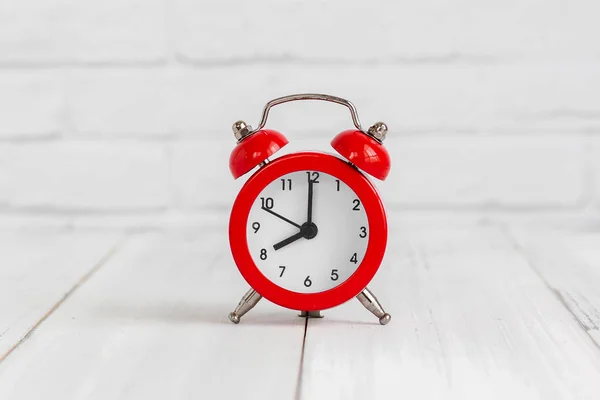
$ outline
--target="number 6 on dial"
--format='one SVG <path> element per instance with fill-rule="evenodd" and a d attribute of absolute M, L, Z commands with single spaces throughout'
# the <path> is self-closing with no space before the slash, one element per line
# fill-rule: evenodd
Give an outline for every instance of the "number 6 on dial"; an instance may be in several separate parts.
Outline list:
<path fill-rule="evenodd" d="M 377 123 L 366 132 L 362 130 L 354 106 L 346 100 L 326 95 L 309 94 L 289 96 L 273 100 L 266 105 L 258 130 L 254 130 L 241 121 L 232 126 L 238 143 L 230 158 L 230 170 L 236 179 L 258 166 L 257 170 L 242 187 L 233 205 L 229 225 L 229 239 L 233 258 L 241 274 L 251 287 L 229 318 L 236 324 L 263 297 L 283 307 L 301 311 L 302 315 L 317 316 L 321 310 L 337 306 L 355 297 L 385 325 L 392 318 L 383 309 L 376 298 L 366 287 L 377 271 L 384 256 L 387 240 L 387 222 L 383 204 L 373 184 L 361 171 L 382 180 L 387 177 L 390 167 L 389 155 L 382 144 L 387 132 L 385 124 Z M 356 129 L 342 132 L 333 139 L 332 146 L 343 158 L 320 152 L 304 152 L 289 154 L 270 161 L 269 157 L 289 142 L 281 133 L 264 128 L 270 107 L 286 102 L 305 99 L 329 101 L 344 105 L 350 109 Z"/>

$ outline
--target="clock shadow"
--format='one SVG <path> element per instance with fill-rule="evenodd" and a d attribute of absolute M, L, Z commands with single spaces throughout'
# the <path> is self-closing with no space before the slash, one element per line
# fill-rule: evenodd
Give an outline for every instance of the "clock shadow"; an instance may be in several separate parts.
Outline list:
<path fill-rule="evenodd" d="M 362 320 L 357 320 L 347 319 L 349 320 L 330 318 L 329 320 L 325 314 L 324 318 L 310 318 L 310 325 L 316 326 L 323 325 L 335 325 L 358 326 L 375 326 L 380 327 L 381 325 L 376 318 L 373 322 Z"/>
<path fill-rule="evenodd" d="M 231 304 L 217 304 L 209 306 L 202 304 L 178 302 L 170 305 L 162 303 L 152 304 L 146 304 L 138 306 L 131 304 L 104 304 L 94 309 L 93 313 L 102 318 L 120 320 L 158 322 L 177 324 L 191 324 L 195 323 L 212 324 L 223 324 L 235 326 L 228 318 L 229 313 L 234 310 Z M 304 324 L 304 318 L 296 315 L 294 311 L 282 309 L 275 312 L 271 311 L 261 312 L 258 304 L 256 308 L 252 310 L 241 319 L 240 325 L 285 326 Z"/>

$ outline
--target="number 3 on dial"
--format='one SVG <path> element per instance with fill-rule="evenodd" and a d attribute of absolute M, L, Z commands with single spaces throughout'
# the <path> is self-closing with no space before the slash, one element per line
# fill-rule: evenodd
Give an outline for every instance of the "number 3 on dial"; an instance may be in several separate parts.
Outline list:
<path fill-rule="evenodd" d="M 300 293 L 316 293 L 329 290 L 341 284 L 357 270 L 365 254 L 368 244 L 367 236 L 369 223 L 366 211 L 356 193 L 345 181 L 325 172 L 308 170 L 293 172 L 279 176 L 260 191 L 251 207 L 249 215 L 248 244 L 258 255 L 254 260 L 260 272 L 283 288 Z M 341 206 L 348 203 L 348 207 Z"/>
<path fill-rule="evenodd" d="M 363 290 L 378 268 L 383 257 L 387 236 L 387 226 L 381 200 L 369 180 L 352 166 L 333 156 L 314 153 L 299 153 L 274 160 L 247 181 L 234 206 L 230 223 L 230 243 L 245 245 L 232 248 L 236 264 L 250 285 L 271 301 L 289 308 L 305 310 L 300 304 L 310 295 L 312 309 L 325 309 L 345 302 Z"/>

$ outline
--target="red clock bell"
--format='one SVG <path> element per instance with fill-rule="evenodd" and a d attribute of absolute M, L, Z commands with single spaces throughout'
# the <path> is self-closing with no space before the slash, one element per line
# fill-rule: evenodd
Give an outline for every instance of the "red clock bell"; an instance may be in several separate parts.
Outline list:
<path fill-rule="evenodd" d="M 300 311 L 302 316 L 320 317 L 320 311 L 339 305 L 355 297 L 385 325 L 391 318 L 367 287 L 381 264 L 387 244 L 387 226 L 385 210 L 375 187 L 365 173 L 383 181 L 390 171 L 390 157 L 382 144 L 387 132 L 386 124 L 378 122 L 365 132 L 361 127 L 355 107 L 346 99 L 320 94 L 300 94 L 273 99 L 265 107 L 258 128 L 254 130 L 240 120 L 233 125 L 234 134 L 238 142 L 230 156 L 230 170 L 235 179 L 259 167 L 241 189 L 233 205 L 229 225 L 229 240 L 233 258 L 241 274 L 251 287 L 228 318 L 236 324 L 263 297 L 281 306 Z M 280 132 L 264 128 L 270 108 L 278 104 L 298 100 L 322 100 L 340 104 L 349 108 L 356 129 L 347 130 L 334 137 L 331 144 L 341 157 L 321 152 L 299 152 L 271 159 L 274 154 L 289 142 Z"/>

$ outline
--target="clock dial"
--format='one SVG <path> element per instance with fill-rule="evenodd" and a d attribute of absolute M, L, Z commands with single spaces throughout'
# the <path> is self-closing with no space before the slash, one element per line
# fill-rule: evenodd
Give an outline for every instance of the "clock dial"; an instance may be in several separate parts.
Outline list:
<path fill-rule="evenodd" d="M 267 185 L 257 197 L 251 208 L 246 229 L 247 239 L 250 253 L 256 265 L 262 274 L 280 287 L 299 293 L 313 293 L 325 291 L 341 284 L 355 272 L 364 258 L 370 233 L 367 216 L 363 204 L 354 191 L 343 181 L 326 173 L 314 171 L 297 171 L 280 177 Z"/>

